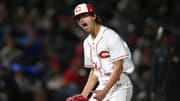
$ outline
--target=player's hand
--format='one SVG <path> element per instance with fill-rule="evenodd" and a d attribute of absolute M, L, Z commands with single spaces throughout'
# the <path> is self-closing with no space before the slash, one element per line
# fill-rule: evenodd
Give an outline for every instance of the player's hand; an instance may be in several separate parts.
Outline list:
<path fill-rule="evenodd" d="M 107 93 L 102 90 L 94 90 L 96 91 L 91 91 L 92 93 L 96 93 L 95 94 L 94 98 L 99 101 L 101 101 L 105 98 L 106 94 Z"/>
<path fill-rule="evenodd" d="M 71 97 L 69 97 L 65 100 L 68 101 L 88 101 L 88 98 L 83 96 L 84 95 L 79 94 L 78 95 Z"/>

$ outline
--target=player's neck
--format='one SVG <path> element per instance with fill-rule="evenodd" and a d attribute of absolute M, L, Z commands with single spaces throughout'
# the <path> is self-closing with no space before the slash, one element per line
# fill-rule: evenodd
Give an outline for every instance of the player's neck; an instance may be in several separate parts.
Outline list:
<path fill-rule="evenodd" d="M 97 36 L 100 30 L 101 26 L 101 25 L 96 23 L 94 27 L 94 31 L 92 32 L 91 33 L 92 39 L 94 40 Z"/>

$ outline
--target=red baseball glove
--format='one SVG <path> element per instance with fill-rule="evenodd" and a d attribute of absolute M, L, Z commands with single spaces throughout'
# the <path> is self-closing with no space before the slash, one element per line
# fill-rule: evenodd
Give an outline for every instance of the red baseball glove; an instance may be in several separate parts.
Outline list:
<path fill-rule="evenodd" d="M 88 98 L 83 96 L 83 95 L 80 94 L 72 97 L 67 98 L 66 101 L 88 101 Z"/>

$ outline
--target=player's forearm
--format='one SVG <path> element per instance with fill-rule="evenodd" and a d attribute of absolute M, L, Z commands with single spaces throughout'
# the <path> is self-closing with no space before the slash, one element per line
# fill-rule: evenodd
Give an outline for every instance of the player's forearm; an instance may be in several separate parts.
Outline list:
<path fill-rule="evenodd" d="M 121 73 L 122 73 L 123 69 L 122 65 L 122 61 L 118 61 L 117 63 L 114 63 L 114 69 L 111 75 L 110 79 L 107 84 L 103 90 L 103 91 L 107 93 L 108 91 L 109 93 L 109 91 L 119 78 Z"/>
<path fill-rule="evenodd" d="M 82 94 L 85 98 L 86 97 L 88 96 L 90 92 L 93 88 L 97 82 L 97 78 L 94 74 L 94 69 L 91 69 L 91 72 L 90 72 L 88 80 L 82 92 Z"/>

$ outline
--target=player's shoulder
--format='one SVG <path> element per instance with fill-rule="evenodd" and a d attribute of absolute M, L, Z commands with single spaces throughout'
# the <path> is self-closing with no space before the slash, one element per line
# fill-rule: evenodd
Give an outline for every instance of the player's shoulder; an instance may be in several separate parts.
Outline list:
<path fill-rule="evenodd" d="M 106 38 L 110 39 L 113 38 L 120 38 L 119 34 L 114 30 L 111 28 L 105 26 L 101 27 L 103 28 L 103 35 L 104 33 L 103 37 Z"/>

